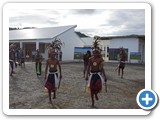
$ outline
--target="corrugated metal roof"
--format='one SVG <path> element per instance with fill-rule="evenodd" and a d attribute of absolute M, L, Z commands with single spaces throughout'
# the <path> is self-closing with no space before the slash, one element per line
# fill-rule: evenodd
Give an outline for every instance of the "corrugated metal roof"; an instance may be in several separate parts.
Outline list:
<path fill-rule="evenodd" d="M 44 28 L 40 28 L 28 29 L 14 30 L 10 30 L 9 33 L 9 39 L 10 41 L 15 40 L 26 40 L 41 39 L 51 39 L 71 29 L 77 27 L 77 25 L 70 25 L 68 26 L 52 27 Z"/>

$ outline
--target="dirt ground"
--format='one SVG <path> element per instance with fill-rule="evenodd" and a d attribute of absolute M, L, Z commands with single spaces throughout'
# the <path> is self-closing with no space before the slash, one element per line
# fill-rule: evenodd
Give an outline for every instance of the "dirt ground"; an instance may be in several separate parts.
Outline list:
<path fill-rule="evenodd" d="M 61 63 L 62 71 L 62 79 L 60 88 L 57 91 L 57 98 L 53 100 L 53 105 L 49 104 L 48 94 L 44 87 L 45 80 L 44 79 L 44 74 L 45 64 L 42 64 L 42 76 L 37 78 L 35 71 L 35 63 L 30 62 L 26 62 L 26 66 L 22 67 L 18 66 L 16 70 L 16 74 L 13 74 L 13 77 L 10 77 L 9 82 L 9 108 L 12 109 L 92 109 L 91 104 L 91 100 L 90 93 L 85 93 L 85 87 L 86 83 L 83 77 L 83 63 Z M 104 89 L 98 94 L 99 100 L 94 102 L 97 109 L 138 109 L 139 107 L 136 101 L 136 96 L 139 91 L 145 87 L 145 66 L 137 64 L 126 64 L 124 75 L 124 77 L 122 80 L 115 70 L 117 66 L 117 63 L 105 63 L 104 67 L 108 80 L 107 82 L 108 86 L 108 92 L 106 93 Z"/>

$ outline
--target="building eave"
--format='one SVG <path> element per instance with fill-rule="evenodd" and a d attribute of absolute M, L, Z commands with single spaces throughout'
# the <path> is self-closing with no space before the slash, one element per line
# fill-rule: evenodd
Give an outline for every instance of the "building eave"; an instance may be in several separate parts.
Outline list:
<path fill-rule="evenodd" d="M 144 40 L 145 40 L 145 35 L 127 35 L 125 36 L 112 36 L 104 37 L 100 37 L 101 40 L 111 40 L 115 38 L 140 38 Z"/>

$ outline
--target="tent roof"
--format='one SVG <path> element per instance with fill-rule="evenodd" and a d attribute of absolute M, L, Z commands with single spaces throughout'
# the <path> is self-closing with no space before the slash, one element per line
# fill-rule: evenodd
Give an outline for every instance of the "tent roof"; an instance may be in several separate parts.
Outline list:
<path fill-rule="evenodd" d="M 28 40 L 43 39 L 52 39 L 71 29 L 77 27 L 76 25 L 71 25 L 67 26 L 53 27 L 44 28 L 40 28 L 28 29 L 12 30 L 9 31 L 9 39 L 10 41 L 21 40 Z"/>

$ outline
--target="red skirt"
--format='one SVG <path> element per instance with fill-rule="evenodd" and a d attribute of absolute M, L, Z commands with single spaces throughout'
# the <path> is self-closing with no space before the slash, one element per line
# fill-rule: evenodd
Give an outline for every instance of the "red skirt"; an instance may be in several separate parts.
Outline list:
<path fill-rule="evenodd" d="M 56 89 L 55 84 L 55 74 L 49 74 L 47 80 L 46 84 L 45 82 L 45 87 L 50 91 L 54 91 Z M 57 73 L 57 75 L 58 75 L 58 74 Z"/>
<path fill-rule="evenodd" d="M 102 82 L 98 74 L 96 74 L 92 75 L 92 76 L 90 84 L 90 88 L 91 92 L 96 93 L 96 94 L 101 91 L 102 87 Z"/>

